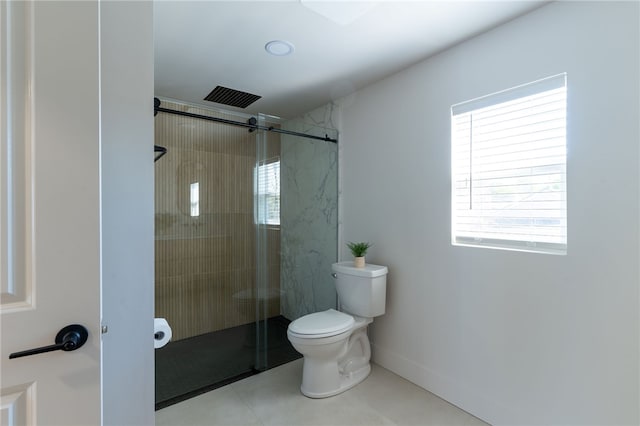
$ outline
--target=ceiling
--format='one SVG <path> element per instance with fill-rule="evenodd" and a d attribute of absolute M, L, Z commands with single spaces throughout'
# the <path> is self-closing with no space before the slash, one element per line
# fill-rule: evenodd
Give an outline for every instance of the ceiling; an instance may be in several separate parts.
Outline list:
<path fill-rule="evenodd" d="M 523 1 L 398 1 L 354 2 L 323 0 L 255 1 L 170 1 L 157 0 L 154 4 L 155 58 L 155 96 L 253 114 L 260 112 L 285 118 L 294 117 L 384 78 L 447 48 L 543 5 L 547 0 Z M 209 102 L 203 100 L 217 85 L 261 96 L 259 100 L 244 109 Z M 295 45 L 295 51 L 289 56 L 272 56 L 263 49 L 270 40 L 285 40 Z"/>

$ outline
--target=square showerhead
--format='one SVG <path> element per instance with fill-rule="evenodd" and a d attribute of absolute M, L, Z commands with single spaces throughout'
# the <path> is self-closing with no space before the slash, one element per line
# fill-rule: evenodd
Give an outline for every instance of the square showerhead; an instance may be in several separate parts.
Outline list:
<path fill-rule="evenodd" d="M 245 108 L 261 98 L 261 96 L 241 91 L 220 86 L 218 86 L 210 92 L 204 99 L 208 101 L 217 103 L 241 108 Z"/>

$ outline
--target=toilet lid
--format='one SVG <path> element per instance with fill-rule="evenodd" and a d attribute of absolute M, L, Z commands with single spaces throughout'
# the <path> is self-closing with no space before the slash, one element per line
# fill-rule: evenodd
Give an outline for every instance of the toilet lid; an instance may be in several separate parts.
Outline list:
<path fill-rule="evenodd" d="M 306 315 L 292 322 L 289 326 L 289 330 L 294 333 L 304 335 L 321 335 L 325 337 L 329 335 L 336 335 L 348 330 L 352 327 L 355 321 L 353 317 L 347 314 L 332 309 L 325 311 Z"/>

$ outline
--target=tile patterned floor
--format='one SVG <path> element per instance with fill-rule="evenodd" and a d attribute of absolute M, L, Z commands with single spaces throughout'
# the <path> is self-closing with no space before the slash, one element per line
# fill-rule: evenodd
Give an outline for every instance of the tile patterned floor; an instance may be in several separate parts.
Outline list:
<path fill-rule="evenodd" d="M 330 398 L 313 400 L 305 397 L 299 392 L 302 370 L 302 360 L 300 359 L 158 411 L 156 411 L 156 426 L 237 425 L 288 425 L 295 426 L 318 425 L 346 426 L 401 425 L 471 425 L 485 425 L 487 424 L 432 394 L 377 365 L 372 365 L 372 373 L 365 381 L 347 392 Z"/>

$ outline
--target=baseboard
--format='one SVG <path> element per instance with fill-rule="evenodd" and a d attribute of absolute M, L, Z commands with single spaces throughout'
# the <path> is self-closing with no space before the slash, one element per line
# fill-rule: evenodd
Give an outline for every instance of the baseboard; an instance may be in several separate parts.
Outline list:
<path fill-rule="evenodd" d="M 507 424 L 517 418 L 511 410 L 489 399 L 481 392 L 435 372 L 392 351 L 372 343 L 372 361 L 443 399 L 474 416 L 490 424 Z"/>

